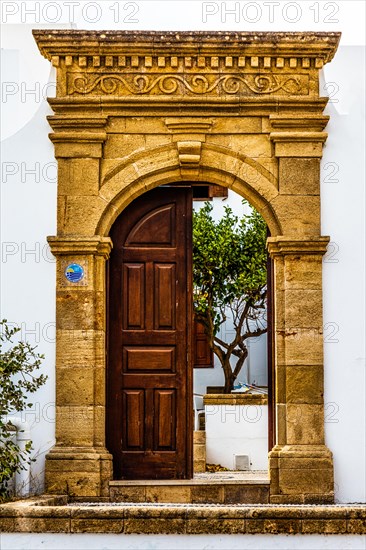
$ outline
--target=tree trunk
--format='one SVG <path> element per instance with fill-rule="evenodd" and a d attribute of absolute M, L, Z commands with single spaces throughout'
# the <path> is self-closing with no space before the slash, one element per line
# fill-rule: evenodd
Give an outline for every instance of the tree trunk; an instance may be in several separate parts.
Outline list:
<path fill-rule="evenodd" d="M 225 379 L 224 392 L 225 394 L 229 394 L 234 389 L 234 385 L 236 378 L 236 377 L 233 372 L 229 361 L 227 361 L 227 363 L 224 368 Z"/>

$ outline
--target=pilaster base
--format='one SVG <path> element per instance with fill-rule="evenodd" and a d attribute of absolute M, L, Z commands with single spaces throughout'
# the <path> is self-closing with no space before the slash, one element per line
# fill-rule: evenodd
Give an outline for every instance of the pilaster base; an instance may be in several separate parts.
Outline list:
<path fill-rule="evenodd" d="M 275 446 L 269 454 L 270 482 L 270 503 L 276 504 L 317 503 L 334 503 L 334 479 L 332 453 L 323 445 L 316 446 L 306 445 L 287 445 L 285 446 Z"/>
<path fill-rule="evenodd" d="M 51 493 L 66 494 L 72 497 L 104 497 L 109 496 L 109 482 L 113 476 L 112 455 L 104 448 L 90 448 L 54 447 L 46 457 L 46 471 L 45 475 L 46 487 L 46 492 Z"/>

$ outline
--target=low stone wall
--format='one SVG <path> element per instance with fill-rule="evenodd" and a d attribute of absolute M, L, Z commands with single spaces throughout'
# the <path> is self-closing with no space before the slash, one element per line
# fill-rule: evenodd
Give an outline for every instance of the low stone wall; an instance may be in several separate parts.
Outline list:
<path fill-rule="evenodd" d="M 203 399 L 204 405 L 228 405 L 232 406 L 239 405 L 268 405 L 268 398 L 266 394 L 235 393 L 230 394 L 208 394 L 204 395 Z"/>
<path fill-rule="evenodd" d="M 5 504 L 0 507 L 0 531 L 5 532 L 52 533 L 95 533 L 158 534 L 275 534 L 283 533 L 290 534 L 366 534 L 366 505 L 343 505 L 317 506 L 295 505 L 252 505 L 220 506 L 176 504 L 156 505 L 131 504 L 115 505 L 65 505 L 66 497 L 48 498 L 48 497 L 37 498 Z"/>

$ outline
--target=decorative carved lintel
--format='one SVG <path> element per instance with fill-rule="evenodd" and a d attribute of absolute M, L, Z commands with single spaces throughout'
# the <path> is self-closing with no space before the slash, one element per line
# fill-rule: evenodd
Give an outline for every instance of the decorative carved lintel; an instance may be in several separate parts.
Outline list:
<path fill-rule="evenodd" d="M 169 97 L 187 101 L 188 98 L 239 99 L 245 103 L 249 97 L 257 97 L 263 103 L 271 97 L 302 98 L 316 99 L 318 95 L 318 74 L 323 65 L 331 60 L 337 48 L 341 33 L 231 32 L 164 32 L 53 30 L 35 30 L 34 35 L 41 52 L 57 68 L 58 97 L 69 97 L 78 100 L 91 97 L 127 98 L 137 103 L 144 95 L 160 103 Z"/>

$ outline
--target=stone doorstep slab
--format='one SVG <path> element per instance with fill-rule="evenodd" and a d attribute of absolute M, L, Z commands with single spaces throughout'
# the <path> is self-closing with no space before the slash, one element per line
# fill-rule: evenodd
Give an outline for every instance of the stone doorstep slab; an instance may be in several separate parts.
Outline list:
<path fill-rule="evenodd" d="M 95 503 L 87 505 L 71 504 L 67 506 L 67 496 L 42 496 L 42 497 L 7 503 L 0 506 L 0 529 L 4 532 L 98 533 L 151 534 L 280 534 L 349 534 L 362 535 L 366 533 L 366 506 L 358 504 L 352 505 L 213 505 L 187 504 L 146 504 L 134 503 L 112 504 Z"/>
<path fill-rule="evenodd" d="M 200 486 L 204 485 L 215 486 L 231 485 L 242 486 L 247 486 L 258 485 L 268 487 L 270 486 L 270 479 L 228 479 L 223 478 L 218 480 L 208 479 L 175 480 L 117 480 L 108 482 L 110 487 L 128 487 L 161 486 L 167 487 L 172 486 L 176 487 L 179 486 Z"/>

